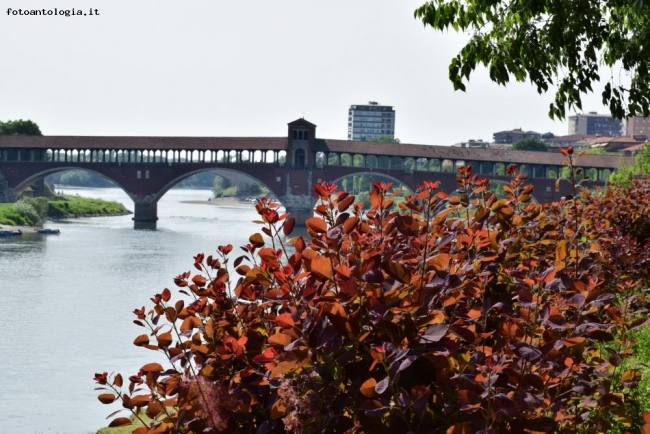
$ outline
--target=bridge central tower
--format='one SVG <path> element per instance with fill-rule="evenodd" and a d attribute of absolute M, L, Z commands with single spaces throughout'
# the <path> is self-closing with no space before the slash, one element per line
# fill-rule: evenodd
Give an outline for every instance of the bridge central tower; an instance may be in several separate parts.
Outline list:
<path fill-rule="evenodd" d="M 299 222 L 303 222 L 308 218 L 313 216 L 314 199 L 311 187 L 314 182 L 313 173 L 315 166 L 315 155 L 314 146 L 316 139 L 316 125 L 301 118 L 288 124 L 288 142 L 286 158 L 286 173 L 284 181 L 284 193 L 281 200 L 287 211 Z"/>

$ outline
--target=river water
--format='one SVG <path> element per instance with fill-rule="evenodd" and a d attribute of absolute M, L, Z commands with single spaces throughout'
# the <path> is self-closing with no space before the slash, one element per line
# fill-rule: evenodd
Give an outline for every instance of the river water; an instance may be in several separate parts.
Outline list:
<path fill-rule="evenodd" d="M 210 191 L 179 189 L 169 191 L 158 203 L 158 230 L 134 230 L 131 216 L 84 218 L 46 223 L 46 227 L 60 228 L 60 236 L 32 234 L 0 239 L 0 433 L 90 433 L 107 424 L 106 416 L 121 407 L 117 404 L 103 405 L 96 399 L 94 372 L 120 372 L 126 377 L 136 372 L 144 363 L 161 359 L 154 352 L 133 346 L 132 340 L 144 330 L 133 324 L 133 309 L 150 305 L 149 298 L 167 286 L 174 292 L 173 277 L 192 268 L 193 256 L 201 252 L 212 255 L 218 246 L 230 243 L 237 249 L 248 242 L 248 236 L 259 229 L 251 222 L 257 217 L 253 207 L 235 208 L 183 203 L 194 200 L 208 200 Z M 132 201 L 120 189 L 82 189 L 62 188 L 66 193 L 118 201 L 133 209 Z"/>

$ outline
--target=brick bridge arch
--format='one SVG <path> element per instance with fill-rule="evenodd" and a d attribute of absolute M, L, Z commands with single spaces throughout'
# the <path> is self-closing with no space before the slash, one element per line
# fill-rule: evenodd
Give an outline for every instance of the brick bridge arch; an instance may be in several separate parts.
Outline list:
<path fill-rule="evenodd" d="M 273 196 L 280 197 L 281 193 L 278 192 L 277 185 L 275 189 L 265 181 L 248 172 L 235 169 L 230 167 L 226 168 L 222 167 L 202 167 L 200 169 L 183 174 L 172 180 L 160 190 L 156 194 L 153 199 L 157 203 L 169 190 L 182 181 L 194 175 L 207 172 L 215 172 L 219 176 L 226 178 L 233 174 L 238 175 L 244 175 L 247 180 L 249 179 L 266 187 Z"/>
<path fill-rule="evenodd" d="M 9 200 L 15 200 L 24 189 L 30 186 L 36 186 L 35 190 L 37 195 L 42 194 L 42 180 L 48 175 L 68 170 L 82 170 L 98 174 L 112 181 L 128 195 L 134 203 L 134 220 L 137 227 L 148 227 L 147 222 L 155 222 L 157 218 L 157 202 L 171 188 L 183 180 L 195 174 L 211 171 L 230 173 L 242 174 L 265 186 L 275 196 L 282 198 L 281 180 L 284 176 L 284 168 L 277 167 L 264 170 L 253 164 L 218 164 L 190 163 L 174 165 L 128 164 L 128 171 L 114 165 L 87 163 L 75 163 L 63 162 L 59 164 L 42 163 L 38 164 L 31 164 L 29 168 L 21 167 L 19 172 L 0 165 L 0 179 L 4 178 L 12 188 L 8 195 Z M 141 225 L 137 223 L 146 223 Z"/>

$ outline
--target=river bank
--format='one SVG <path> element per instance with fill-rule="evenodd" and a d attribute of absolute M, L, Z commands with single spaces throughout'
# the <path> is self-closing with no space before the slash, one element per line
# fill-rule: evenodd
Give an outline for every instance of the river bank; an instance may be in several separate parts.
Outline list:
<path fill-rule="evenodd" d="M 38 229 L 38 227 L 32 226 L 16 226 L 6 225 L 0 224 L 0 231 L 14 231 L 19 230 L 24 233 L 36 233 Z"/>
<path fill-rule="evenodd" d="M 31 228 L 35 231 L 47 220 L 103 216 L 118 216 L 132 214 L 122 203 L 112 201 L 68 195 L 58 195 L 50 199 L 43 197 L 34 198 L 28 197 L 13 203 L 0 203 L 0 224 L 3 230 L 11 230 Z"/>
<path fill-rule="evenodd" d="M 192 204 L 198 204 L 215 206 L 233 208 L 254 208 L 255 202 L 247 201 L 234 197 L 223 197 L 221 198 L 212 198 L 204 201 L 202 200 L 193 200 L 181 201 L 181 203 Z"/>

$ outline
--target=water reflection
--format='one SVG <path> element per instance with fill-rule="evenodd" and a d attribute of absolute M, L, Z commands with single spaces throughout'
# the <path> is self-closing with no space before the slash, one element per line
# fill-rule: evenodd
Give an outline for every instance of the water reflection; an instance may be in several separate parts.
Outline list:
<path fill-rule="evenodd" d="M 134 347 L 131 342 L 142 331 L 133 324 L 133 309 L 149 303 L 149 298 L 166 287 L 174 290 L 172 277 L 191 268 L 193 256 L 201 252 L 212 255 L 219 245 L 232 244 L 236 247 L 247 244 L 249 235 L 260 230 L 259 226 L 252 223 L 257 217 L 253 207 L 235 208 L 183 203 L 188 200 L 205 201 L 210 193 L 203 190 L 171 190 L 159 201 L 157 231 L 133 231 L 132 216 L 85 218 L 48 222 L 46 226 L 61 229 L 60 236 L 28 234 L 0 240 L 0 305 L 4 309 L 0 319 L 0 346 L 3 350 L 3 373 L 0 397 L 0 433 L 27 433 L 44 432 L 89 433 L 106 424 L 105 416 L 116 408 L 102 405 L 97 399 L 92 379 L 96 371 L 117 371 L 130 375 L 156 356 L 153 352 Z M 75 189 L 73 194 L 119 201 L 132 209 L 131 200 L 120 189 Z"/>
<path fill-rule="evenodd" d="M 0 237 L 0 257 L 6 257 L 10 258 L 19 255 L 29 255 L 34 254 L 44 248 L 44 244 L 40 241 L 44 239 L 45 235 L 34 233 L 23 233 L 23 235 L 7 237 Z"/>

